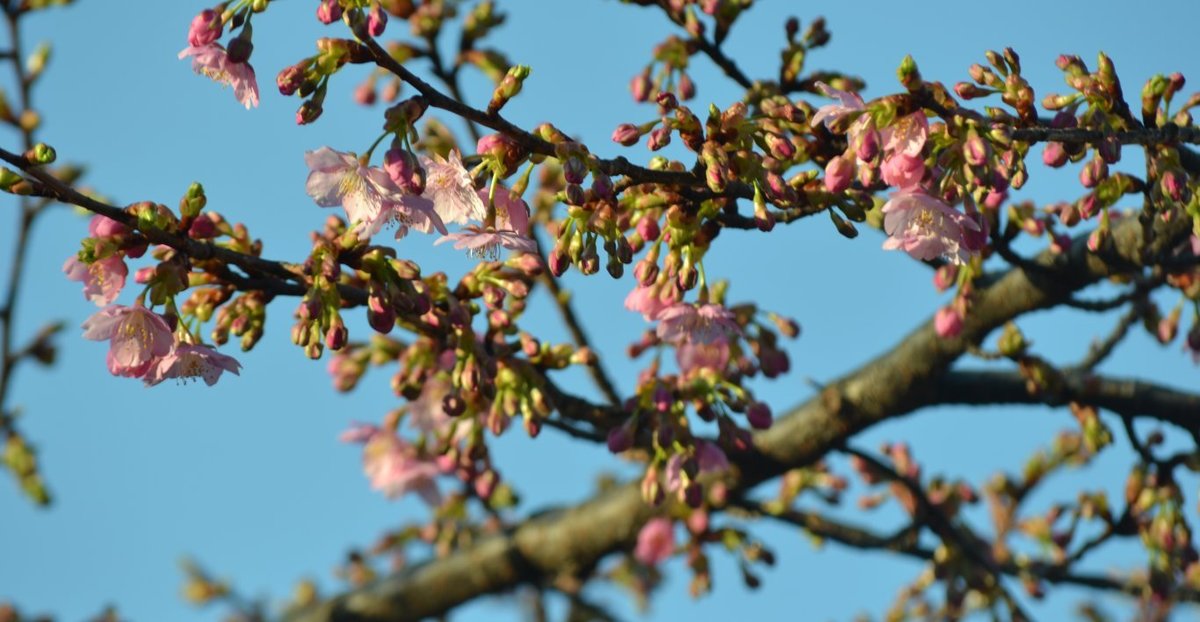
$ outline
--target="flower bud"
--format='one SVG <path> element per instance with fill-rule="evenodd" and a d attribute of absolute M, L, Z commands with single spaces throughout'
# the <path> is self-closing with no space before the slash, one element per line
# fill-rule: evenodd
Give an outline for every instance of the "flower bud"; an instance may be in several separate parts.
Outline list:
<path fill-rule="evenodd" d="M 747 409 L 746 414 L 747 420 L 752 428 L 763 430 L 771 427 L 773 420 L 772 414 L 770 409 L 764 402 L 753 402 Z"/>
<path fill-rule="evenodd" d="M 188 37 L 189 46 L 198 47 L 215 42 L 223 33 L 223 24 L 220 13 L 211 9 L 205 9 L 193 18 L 189 28 Z"/>
<path fill-rule="evenodd" d="M 648 101 L 652 86 L 649 69 L 647 69 L 633 78 L 630 83 L 630 90 L 634 100 L 640 103 Z"/>
<path fill-rule="evenodd" d="M 316 13 L 318 21 L 326 25 L 331 24 L 342 19 L 343 10 L 338 0 L 321 0 Z"/>
<path fill-rule="evenodd" d="M 612 140 L 624 146 L 631 146 L 636 144 L 640 139 L 641 133 L 636 125 L 629 123 L 622 123 L 612 132 Z"/>
<path fill-rule="evenodd" d="M 387 23 L 388 17 L 379 4 L 374 4 L 370 10 L 368 16 L 368 22 L 367 29 L 369 34 L 373 37 L 379 37 L 384 33 Z"/>
<path fill-rule="evenodd" d="M 1062 143 L 1056 142 L 1048 142 L 1043 149 L 1042 158 L 1044 164 L 1052 168 L 1058 168 L 1064 165 L 1068 160 L 1068 155 Z"/>
<path fill-rule="evenodd" d="M 658 127 L 650 133 L 650 137 L 647 144 L 648 148 L 652 151 L 657 151 L 669 145 L 671 140 L 671 133 L 669 129 L 665 127 Z"/>
<path fill-rule="evenodd" d="M 955 309 L 953 305 L 939 308 L 935 315 L 934 322 L 935 330 L 939 337 L 946 338 L 950 338 L 958 336 L 961 332 L 963 327 L 963 319 L 960 313 Z"/>

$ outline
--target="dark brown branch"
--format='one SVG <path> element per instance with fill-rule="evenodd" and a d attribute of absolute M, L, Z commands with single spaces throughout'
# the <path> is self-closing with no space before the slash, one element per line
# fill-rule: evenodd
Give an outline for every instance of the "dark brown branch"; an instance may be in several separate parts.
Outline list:
<path fill-rule="evenodd" d="M 1184 430 L 1195 430 L 1200 427 L 1200 394 L 1190 393 L 1140 380 L 1116 378 L 1079 373 L 1064 372 L 1054 390 L 1047 392 L 1030 392 L 1025 379 L 1016 372 L 956 371 L 945 375 L 937 385 L 938 402 L 944 404 L 990 405 L 1009 404 L 1043 404 L 1051 406 L 1065 405 L 1073 401 L 1092 405 L 1123 416 L 1139 418 L 1151 418 L 1177 426 Z"/>
<path fill-rule="evenodd" d="M 1116 324 L 1110 332 L 1103 340 L 1092 344 L 1084 358 L 1070 370 L 1075 371 L 1090 372 L 1110 356 L 1117 346 L 1127 335 L 1130 328 L 1145 314 L 1145 307 L 1143 302 L 1137 302 L 1124 314 L 1118 320 Z"/>

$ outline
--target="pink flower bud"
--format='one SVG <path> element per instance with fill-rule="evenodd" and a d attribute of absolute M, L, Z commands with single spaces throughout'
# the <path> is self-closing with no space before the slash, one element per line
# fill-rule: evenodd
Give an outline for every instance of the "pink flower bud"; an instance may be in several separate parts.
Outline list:
<path fill-rule="evenodd" d="M 873 160 L 879 151 L 879 133 L 873 129 L 863 134 L 856 151 L 856 156 L 860 161 L 867 162 Z"/>
<path fill-rule="evenodd" d="M 314 100 L 306 100 L 297 111 L 296 116 L 296 123 L 299 125 L 305 125 L 313 122 L 319 118 L 323 111 L 323 107 Z"/>
<path fill-rule="evenodd" d="M 348 339 L 348 332 L 343 323 L 338 323 L 333 325 L 327 330 L 325 338 L 326 346 L 332 350 L 339 350 L 344 347 Z"/>
<path fill-rule="evenodd" d="M 562 276 L 570 266 L 570 261 L 568 256 L 563 250 L 556 246 L 548 258 L 548 266 L 551 273 L 556 277 Z"/>
<path fill-rule="evenodd" d="M 368 33 L 373 37 L 379 37 L 384 33 L 388 18 L 387 14 L 383 10 L 380 4 L 376 3 L 371 9 L 368 16 Z"/>
<path fill-rule="evenodd" d="M 612 132 L 612 140 L 624 146 L 631 146 L 636 144 L 640 139 L 641 135 L 638 129 L 634 124 L 628 123 L 622 123 Z"/>
<path fill-rule="evenodd" d="M 135 273 L 134 279 L 137 284 L 149 284 L 156 274 L 156 268 L 152 266 L 148 266 L 138 269 Z"/>
<path fill-rule="evenodd" d="M 321 0 L 316 14 L 319 21 L 327 25 L 332 23 L 341 19 L 343 11 L 338 0 Z"/>
<path fill-rule="evenodd" d="M 963 150 L 964 158 L 969 165 L 976 166 L 983 166 L 987 161 L 987 147 L 982 138 L 977 135 L 971 135 L 963 146 Z"/>
<path fill-rule="evenodd" d="M 424 193 L 426 176 L 423 168 L 415 156 L 410 152 L 401 148 L 396 148 L 386 151 L 384 159 L 384 170 L 396 185 L 406 192 L 417 195 Z"/>
<path fill-rule="evenodd" d="M 194 239 L 210 239 L 215 237 L 218 233 L 215 223 L 209 218 L 203 215 L 194 219 L 189 228 L 188 235 Z"/>
<path fill-rule="evenodd" d="M 101 215 L 96 215 L 90 220 L 88 229 L 90 237 L 97 238 L 104 238 L 122 235 L 129 233 L 129 228 L 123 224 L 117 221 Z"/>
<path fill-rule="evenodd" d="M 582 184 L 586 177 L 588 172 L 586 165 L 581 158 L 574 156 L 569 156 L 563 163 L 563 173 L 565 181 L 569 184 Z"/>
<path fill-rule="evenodd" d="M 997 191 L 993 190 L 988 193 L 985 198 L 983 204 L 986 208 L 994 210 L 1000 207 L 1008 197 L 1007 191 Z"/>
<path fill-rule="evenodd" d="M 696 88 L 694 83 L 688 74 L 684 73 L 681 76 L 677 84 L 677 91 L 680 99 L 687 101 L 693 99 L 696 93 Z"/>
<path fill-rule="evenodd" d="M 1093 188 L 1108 175 L 1108 167 L 1102 158 L 1094 158 L 1081 170 L 1079 178 L 1082 185 L 1086 188 Z"/>
<path fill-rule="evenodd" d="M 359 84 L 353 92 L 353 98 L 356 103 L 366 106 L 371 106 L 377 101 L 377 92 L 375 86 L 374 81 L 368 79 Z"/>
<path fill-rule="evenodd" d="M 1173 341 L 1178 332 L 1181 308 L 1177 307 L 1167 316 L 1161 319 L 1157 327 L 1157 337 L 1160 343 L 1165 345 Z"/>
<path fill-rule="evenodd" d="M 961 332 L 963 327 L 963 319 L 959 312 L 951 305 L 940 309 L 935 313 L 934 324 L 935 330 L 938 335 L 943 338 L 949 338 L 958 336 Z"/>
<path fill-rule="evenodd" d="M 910 189 L 918 185 L 925 174 L 925 165 L 922 158 L 900 152 L 888 157 L 883 163 L 881 172 L 885 183 L 901 189 Z"/>
<path fill-rule="evenodd" d="M 281 94 L 288 96 L 293 95 L 303 84 L 308 64 L 306 60 L 300 63 L 286 68 L 280 71 L 276 78 L 277 86 Z"/>
<path fill-rule="evenodd" d="M 671 134 L 669 129 L 665 127 L 659 127 L 651 132 L 647 145 L 651 151 L 657 151 L 669 145 L 671 138 Z"/>
<path fill-rule="evenodd" d="M 945 291 L 951 287 L 956 283 L 958 274 L 958 265 L 949 263 L 940 267 L 934 274 L 934 284 L 936 289 L 940 292 Z"/>
<path fill-rule="evenodd" d="M 1174 170 L 1168 170 L 1161 176 L 1162 191 L 1174 201 L 1180 201 L 1183 199 L 1184 179 L 1183 175 Z"/>
<path fill-rule="evenodd" d="M 630 83 L 630 90 L 634 100 L 638 102 L 644 102 L 648 101 L 650 92 L 652 88 L 651 78 L 648 69 L 632 79 Z"/>
<path fill-rule="evenodd" d="M 746 411 L 747 420 L 751 427 L 762 430 L 770 428 L 772 424 L 773 420 L 772 414 L 769 406 L 762 402 L 753 402 Z"/>
<path fill-rule="evenodd" d="M 843 192 L 850 187 L 855 171 L 854 164 L 846 156 L 838 156 L 831 159 L 827 164 L 825 170 L 824 184 L 827 190 L 831 193 L 837 194 Z"/>
<path fill-rule="evenodd" d="M 192 47 L 200 47 L 214 42 L 222 35 L 223 27 L 220 13 L 211 9 L 205 9 L 193 18 L 189 28 L 188 41 Z"/>

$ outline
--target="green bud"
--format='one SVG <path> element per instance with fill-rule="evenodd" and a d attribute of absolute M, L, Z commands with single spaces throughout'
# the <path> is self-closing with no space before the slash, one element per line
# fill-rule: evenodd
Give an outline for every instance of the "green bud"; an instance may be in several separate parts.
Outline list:
<path fill-rule="evenodd" d="M 12 186 L 19 181 L 24 180 L 19 174 L 12 170 L 5 167 L 0 167 L 0 190 L 7 191 L 5 192 L 11 191 Z"/>
<path fill-rule="evenodd" d="M 195 218 L 206 205 L 206 196 L 203 186 L 198 182 L 193 182 L 189 187 L 184 197 L 180 203 L 180 212 L 183 217 L 188 218 Z"/>
<path fill-rule="evenodd" d="M 1005 326 L 999 339 L 998 348 L 1001 353 L 1008 357 L 1015 357 L 1024 353 L 1029 344 L 1025 339 L 1022 333 L 1015 323 L 1009 322 Z"/>
<path fill-rule="evenodd" d="M 56 158 L 56 153 L 53 148 L 43 143 L 38 143 L 25 154 L 26 159 L 35 164 L 42 165 L 50 164 L 54 162 Z"/>
<path fill-rule="evenodd" d="M 918 68 L 914 60 L 911 55 L 906 55 L 897 70 L 897 75 L 900 83 L 911 92 L 919 89 L 922 84 L 922 79 Z"/>

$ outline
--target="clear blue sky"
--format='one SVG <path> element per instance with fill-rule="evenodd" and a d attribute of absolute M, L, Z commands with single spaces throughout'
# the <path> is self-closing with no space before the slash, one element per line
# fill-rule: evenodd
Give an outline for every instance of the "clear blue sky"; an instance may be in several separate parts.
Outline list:
<path fill-rule="evenodd" d="M 152 389 L 107 375 L 103 344 L 82 341 L 76 328 L 94 309 L 58 270 L 86 230 L 84 219 L 58 208 L 37 224 L 17 332 L 26 336 L 50 319 L 66 320 L 59 363 L 51 369 L 21 368 L 13 401 L 27 413 L 20 426 L 39 447 L 56 503 L 49 511 L 30 507 L 6 475 L 0 479 L 0 599 L 13 599 L 25 609 L 76 621 L 110 603 L 134 620 L 213 620 L 218 612 L 193 610 L 179 598 L 178 558 L 190 554 L 247 593 L 281 599 L 301 577 L 314 577 L 326 593 L 342 589 L 329 572 L 351 546 L 368 546 L 385 528 L 424 512 L 418 501 L 388 502 L 367 488 L 356 448 L 340 445 L 335 436 L 352 420 L 377 420 L 395 404 L 384 373 L 373 375 L 349 397 L 333 393 L 323 362 L 309 362 L 287 339 L 295 300 L 274 303 L 263 342 L 243 360 L 243 376 L 225 378 L 216 387 L 163 385 Z M 176 58 L 199 2 L 81 0 L 77 6 L 31 19 L 26 41 L 53 40 L 56 48 L 49 72 L 35 95 L 46 122 L 40 137 L 57 148 L 61 159 L 88 164 L 88 181 L 119 203 L 152 199 L 172 206 L 193 179 L 205 183 L 211 208 L 245 224 L 266 243 L 266 256 L 292 260 L 304 257 L 308 234 L 327 216 L 304 193 L 303 151 L 324 145 L 360 152 L 376 136 L 380 111 L 361 109 L 348 100 L 362 67 L 338 75 L 319 123 L 298 129 L 292 119 L 299 100 L 282 98 L 272 87 L 275 72 L 312 52 L 315 37 L 345 35 L 314 20 L 314 2 L 279 2 L 255 24 L 255 62 L 263 87 L 263 106 L 250 112 Z M 870 96 L 896 91 L 894 69 L 911 52 L 926 78 L 955 83 L 988 48 L 1016 47 L 1038 94 L 1066 88 L 1052 62 L 1061 52 L 1078 53 L 1090 63 L 1101 48 L 1112 56 L 1133 102 L 1146 76 L 1175 71 L 1200 79 L 1194 32 L 1200 5 L 1180 0 L 1141 10 L 1125 3 L 823 3 L 833 40 L 809 59 L 811 68 L 837 68 L 865 76 Z M 847 242 L 821 217 L 763 234 L 731 232 L 706 263 L 710 275 L 733 278 L 732 300 L 749 298 L 799 319 L 805 333 L 791 348 L 793 373 L 759 389 L 781 411 L 812 393 L 806 380 L 829 381 L 882 350 L 945 302 L 935 296 L 927 269 L 900 254 L 884 252 L 874 231 Z M 670 27 L 659 14 L 609 0 L 507 1 L 510 20 L 493 39 L 514 61 L 534 66 L 524 93 L 505 113 L 526 127 L 548 119 L 605 155 L 620 152 L 607 136 L 619 122 L 648 120 L 653 111 L 633 105 L 624 86 Z M 735 566 L 716 552 L 715 593 L 697 602 L 688 598 L 683 564 L 668 565 L 671 579 L 644 619 L 723 620 L 749 612 L 767 619 L 845 619 L 860 613 L 880 614 L 918 566 L 883 555 L 852 554 L 834 545 L 815 551 L 801 534 L 764 524 L 755 527 L 781 560 L 755 596 L 741 587 Z M 1066 410 L 943 408 L 874 428 L 858 444 L 874 449 L 883 440 L 909 439 L 928 473 L 960 474 L 979 484 L 999 469 L 1016 470 L 1027 455 L 1074 422 Z M 524 495 L 527 510 L 585 499 L 600 468 L 633 473 L 599 449 L 548 432 L 532 443 L 513 433 L 498 443 L 499 466 Z M 615 283 L 602 274 L 585 281 L 574 274 L 566 280 L 624 391 L 636 369 L 621 353 L 645 325 L 620 305 L 632 279 Z M 813 3 L 761 2 L 734 31 L 727 46 L 752 77 L 775 72 L 787 9 L 815 10 Z M 1184 387 L 1196 386 L 1197 370 L 1177 346 L 1162 348 L 1136 333 L 1103 369 Z M 1020 323 L 1041 352 L 1065 363 L 1078 357 L 1110 320 L 1056 312 L 1031 316 Z M 1033 503 L 1045 508 L 1056 498 L 1071 499 L 1079 486 L 1119 491 L 1131 456 L 1123 447 L 1101 459 L 1096 469 L 1060 478 Z M 469 265 L 456 253 L 417 235 L 404 240 L 400 253 L 456 277 Z M 1078 195 L 1075 173 L 1036 170 L 1023 196 L 1044 203 Z M 702 59 L 695 59 L 700 100 L 726 106 L 739 92 Z M 489 598 L 453 616 L 465 620 L 519 619 L 516 606 Z M 1132 568 L 1145 564 L 1136 547 L 1114 547 L 1099 554 L 1091 569 Z M 1064 619 L 1082 595 L 1065 589 L 1032 610 L 1049 619 Z M 543 301 L 527 321 L 547 328 L 548 338 L 567 339 Z M 897 511 L 887 509 L 855 518 L 884 532 L 901 523 Z M 602 589 L 597 596 L 626 618 L 638 618 L 622 595 Z M 492 89 L 473 77 L 466 88 L 471 103 L 483 104 Z M 0 226 L 4 263 L 12 243 L 12 226 Z M 647 157 L 640 146 L 627 152 L 633 160 Z M 13 210 L 0 208 L 4 224 L 14 221 Z M 1196 494 L 1195 478 L 1185 480 L 1186 494 Z M 588 390 L 577 373 L 573 386 Z"/>

